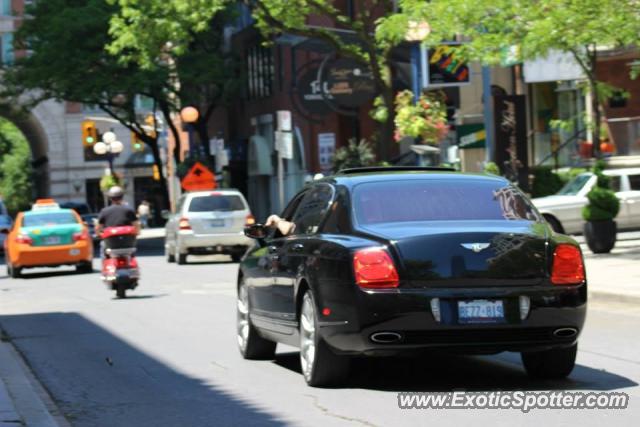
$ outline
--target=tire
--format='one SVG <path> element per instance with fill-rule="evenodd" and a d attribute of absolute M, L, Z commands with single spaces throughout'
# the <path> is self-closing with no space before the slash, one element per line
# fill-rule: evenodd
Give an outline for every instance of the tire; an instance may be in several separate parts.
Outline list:
<path fill-rule="evenodd" d="M 18 267 L 14 267 L 10 264 L 7 263 L 7 275 L 12 278 L 20 278 L 21 276 L 21 271 L 22 269 Z"/>
<path fill-rule="evenodd" d="M 126 286 L 123 284 L 118 284 L 116 290 L 116 294 L 117 298 L 121 299 L 125 299 L 126 297 Z"/>
<path fill-rule="evenodd" d="M 537 352 L 525 352 L 521 353 L 522 362 L 529 376 L 538 379 L 561 379 L 567 377 L 572 371 L 575 365 L 577 350 L 577 343 L 569 347 L 548 350 Z"/>
<path fill-rule="evenodd" d="M 564 230 L 561 224 L 555 217 L 548 215 L 543 215 L 545 219 L 556 233 L 564 234 Z"/>
<path fill-rule="evenodd" d="M 85 274 L 92 273 L 93 271 L 93 267 L 92 262 L 84 262 L 76 266 L 76 271 L 79 273 Z"/>
<path fill-rule="evenodd" d="M 236 322 L 237 328 L 237 339 L 239 351 L 244 359 L 259 360 L 269 360 L 275 358 L 276 343 L 265 339 L 260 336 L 254 326 L 251 324 L 248 291 L 245 284 L 242 280 L 238 288 L 237 305 L 237 318 Z"/>
<path fill-rule="evenodd" d="M 319 332 L 316 306 L 311 292 L 307 290 L 303 297 L 300 313 L 300 358 L 303 376 L 308 385 L 314 387 L 323 387 L 340 385 L 344 383 L 349 373 L 350 359 L 346 356 L 335 355 L 329 347 L 319 335 Z"/>
<path fill-rule="evenodd" d="M 166 261 L 169 263 L 174 263 L 176 262 L 176 258 L 174 253 L 170 251 L 168 244 L 165 244 L 165 253 Z"/>
<path fill-rule="evenodd" d="M 179 265 L 183 265 L 187 264 L 187 254 L 178 254 L 177 259 L 177 264 Z"/>

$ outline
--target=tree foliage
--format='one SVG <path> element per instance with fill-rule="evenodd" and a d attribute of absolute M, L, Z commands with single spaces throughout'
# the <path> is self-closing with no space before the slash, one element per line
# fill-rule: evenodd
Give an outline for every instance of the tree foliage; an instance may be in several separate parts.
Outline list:
<path fill-rule="evenodd" d="M 467 41 L 463 49 L 468 58 L 481 61 L 486 64 L 499 64 L 504 60 L 506 49 L 516 48 L 520 60 L 543 57 L 554 51 L 568 52 L 576 61 L 585 75 L 586 88 L 595 94 L 592 106 L 594 115 L 592 121 L 593 141 L 599 141 L 601 113 L 600 103 L 612 95 L 615 89 L 597 79 L 596 66 L 601 49 L 637 47 L 640 39 L 640 3 L 636 0 L 625 1 L 615 0 L 538 0 L 533 2 L 528 0 L 433 0 L 429 2 L 422 0 L 399 0 L 404 15 L 411 19 L 429 22 L 432 30 L 428 43 L 435 44 L 459 35 Z M 397 37 L 404 31 L 397 23 L 398 17 L 390 17 L 381 22 L 382 32 L 390 38 Z M 599 144 L 595 143 L 594 149 L 599 149 Z"/>
<path fill-rule="evenodd" d="M 387 34 L 378 34 L 379 17 L 393 10 L 395 3 L 391 0 L 369 0 L 358 3 L 351 16 L 344 10 L 338 8 L 332 0 L 148 0 L 110 0 L 121 5 L 121 12 L 112 20 L 111 31 L 114 40 L 110 47 L 112 53 L 124 54 L 149 67 L 167 47 L 177 55 L 183 53 L 199 32 L 207 30 L 206 25 L 216 14 L 228 7 L 241 3 L 250 9 L 256 26 L 267 40 L 284 33 L 313 38 L 324 41 L 340 55 L 354 59 L 370 68 L 381 100 L 389 113 L 381 128 L 379 140 L 379 150 L 384 158 L 393 136 L 394 102 L 391 63 L 392 49 L 404 39 L 404 35 L 392 38 L 393 29 L 401 27 L 408 20 L 403 16 L 386 24 Z M 308 25 L 312 16 L 321 18 L 328 24 L 350 32 L 347 38 L 323 25 Z M 173 19 L 171 26 L 165 24 Z M 141 37 L 137 37 L 141 33 L 146 33 Z"/>
<path fill-rule="evenodd" d="M 31 152 L 28 143 L 20 131 L 10 122 L 4 118 L 0 118 L 0 195 L 8 210 L 12 213 L 28 208 L 32 199 L 32 193 L 31 176 L 32 172 L 31 163 Z"/>

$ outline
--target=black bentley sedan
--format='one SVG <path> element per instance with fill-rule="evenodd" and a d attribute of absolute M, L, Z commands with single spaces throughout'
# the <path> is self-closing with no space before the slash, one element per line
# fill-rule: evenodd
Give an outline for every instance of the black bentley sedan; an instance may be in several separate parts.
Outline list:
<path fill-rule="evenodd" d="M 345 171 L 312 183 L 292 199 L 281 217 L 296 224 L 289 236 L 262 225 L 250 226 L 245 233 L 256 241 L 241 262 L 238 282 L 237 339 L 242 356 L 248 359 L 273 359 L 277 342 L 299 346 L 302 370 L 307 384 L 314 386 L 337 384 L 347 377 L 351 356 L 388 356 L 428 349 L 438 349 L 475 354 L 492 354 L 505 351 L 520 352 L 528 375 L 540 378 L 563 378 L 574 368 L 578 337 L 585 321 L 587 289 L 582 253 L 575 239 L 554 232 L 520 190 L 501 177 L 416 168 L 364 168 Z"/>

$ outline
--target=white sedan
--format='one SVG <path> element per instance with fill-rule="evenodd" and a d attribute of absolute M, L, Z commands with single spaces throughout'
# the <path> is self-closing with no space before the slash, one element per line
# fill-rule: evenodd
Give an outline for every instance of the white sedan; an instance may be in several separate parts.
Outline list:
<path fill-rule="evenodd" d="M 556 231 L 568 234 L 582 233 L 584 221 L 582 217 L 582 209 L 588 202 L 586 195 L 596 183 L 596 176 L 591 173 L 584 173 L 577 176 L 567 184 L 555 195 L 533 199 L 534 205 Z M 640 168 L 629 168 L 625 169 L 605 169 L 604 174 L 611 177 L 611 186 L 620 200 L 620 210 L 616 220 L 618 229 L 640 228 Z"/>

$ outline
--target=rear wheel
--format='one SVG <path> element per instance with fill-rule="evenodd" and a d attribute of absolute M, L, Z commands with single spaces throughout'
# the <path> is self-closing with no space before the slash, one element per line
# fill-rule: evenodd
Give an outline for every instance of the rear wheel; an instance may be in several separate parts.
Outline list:
<path fill-rule="evenodd" d="M 348 375 L 350 362 L 348 357 L 334 354 L 325 342 L 319 335 L 319 331 L 316 312 L 316 307 L 311 292 L 307 291 L 303 297 L 300 319 L 300 358 L 303 376 L 308 385 L 318 387 L 338 385 L 344 382 Z"/>
<path fill-rule="evenodd" d="M 93 267 L 92 262 L 84 262 L 76 266 L 76 271 L 79 273 L 92 273 L 93 271 Z"/>
<path fill-rule="evenodd" d="M 126 298 L 126 286 L 123 284 L 118 284 L 116 290 L 116 294 L 117 298 L 123 299 Z"/>
<path fill-rule="evenodd" d="M 17 267 L 13 267 L 11 264 L 7 263 L 7 275 L 12 278 L 20 278 L 21 276 L 21 268 Z"/>
<path fill-rule="evenodd" d="M 174 253 L 172 252 L 171 251 L 168 245 L 169 244 L 165 244 L 165 254 L 166 260 L 168 263 L 172 263 L 176 262 L 176 258 Z"/>
<path fill-rule="evenodd" d="M 575 361 L 577 352 L 577 343 L 569 347 L 553 349 L 537 352 L 523 352 L 521 355 L 522 361 L 528 375 L 533 378 L 544 379 L 559 379 L 567 377 L 572 371 L 575 365 Z"/>
<path fill-rule="evenodd" d="M 187 254 L 178 254 L 177 259 L 177 264 L 179 265 L 183 265 L 187 263 Z"/>
<path fill-rule="evenodd" d="M 237 306 L 237 337 L 238 347 L 243 358 L 247 359 L 264 360 L 273 359 L 275 355 L 276 343 L 260 337 L 256 329 L 251 323 L 249 315 L 249 302 L 247 286 L 242 281 L 238 289 Z"/>

